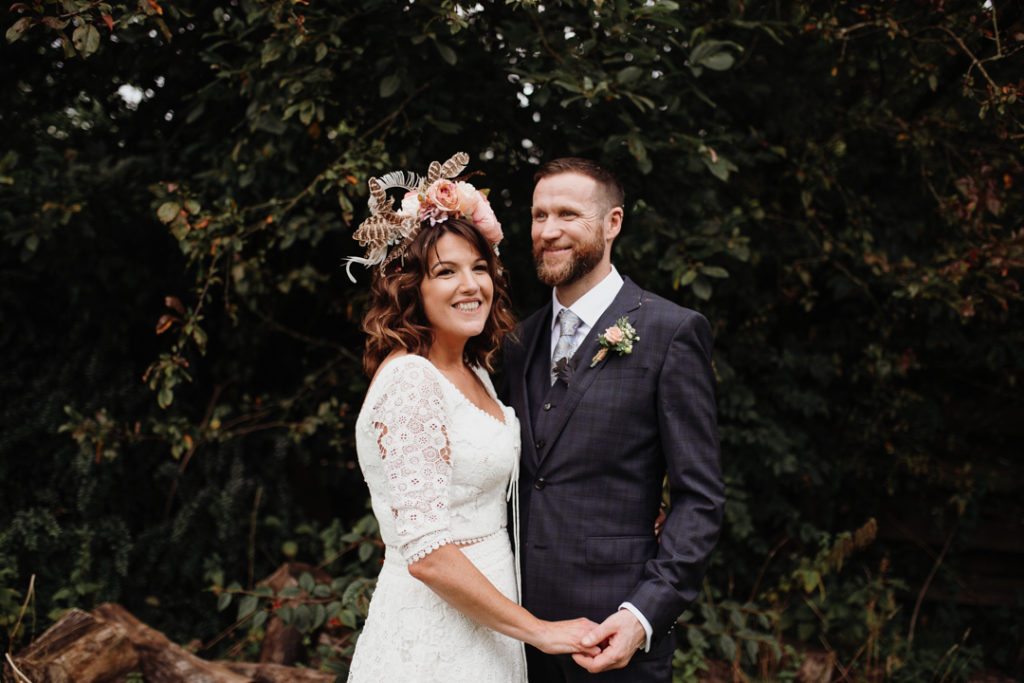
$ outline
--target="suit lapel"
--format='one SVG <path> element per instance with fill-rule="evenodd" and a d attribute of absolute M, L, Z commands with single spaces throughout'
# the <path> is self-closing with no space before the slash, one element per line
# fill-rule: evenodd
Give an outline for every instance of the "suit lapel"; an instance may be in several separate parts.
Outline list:
<path fill-rule="evenodd" d="M 523 371 L 515 380 L 519 384 L 518 389 L 522 399 L 522 413 L 518 416 L 525 429 L 523 441 L 523 452 L 535 452 L 533 445 L 535 441 L 533 417 L 538 396 L 543 397 L 543 392 L 531 386 L 528 379 L 536 370 L 535 363 L 542 363 L 545 369 L 549 366 L 549 353 L 546 349 L 550 342 L 550 332 L 551 306 L 550 302 L 531 317 L 522 328 L 524 357 L 523 362 Z"/>
<path fill-rule="evenodd" d="M 642 290 L 629 279 L 624 277 L 624 284 L 615 298 L 598 320 L 573 356 L 575 367 L 566 393 L 556 410 L 545 447 L 537 456 L 542 463 L 551 450 L 579 402 L 609 360 L 610 354 L 593 368 L 589 367 L 593 358 L 600 348 L 597 337 L 620 318 L 628 315 L 642 306 Z"/>

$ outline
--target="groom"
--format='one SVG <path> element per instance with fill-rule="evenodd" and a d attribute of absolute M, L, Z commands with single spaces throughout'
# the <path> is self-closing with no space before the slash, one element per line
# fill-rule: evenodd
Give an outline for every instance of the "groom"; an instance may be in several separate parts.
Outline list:
<path fill-rule="evenodd" d="M 506 398 L 514 407 L 522 424 L 520 560 L 523 574 L 523 605 L 539 618 L 556 620 L 585 616 L 599 623 L 583 643 L 601 645 L 600 655 L 549 656 L 527 647 L 530 683 L 573 681 L 670 682 L 675 639 L 671 628 L 698 591 L 721 524 L 724 495 L 719 458 L 709 322 L 702 316 L 643 290 L 617 273 L 610 260 L 611 245 L 622 227 L 624 196 L 620 183 L 608 169 L 588 159 L 566 158 L 548 162 L 536 172 L 532 211 L 533 252 L 540 281 L 554 288 L 551 302 L 524 321 L 504 345 Z M 666 473 L 671 493 L 671 506 L 659 539 L 654 532 Z M 637 338 L 627 352 L 631 326 Z M 603 353 L 599 335 L 611 346 Z"/>

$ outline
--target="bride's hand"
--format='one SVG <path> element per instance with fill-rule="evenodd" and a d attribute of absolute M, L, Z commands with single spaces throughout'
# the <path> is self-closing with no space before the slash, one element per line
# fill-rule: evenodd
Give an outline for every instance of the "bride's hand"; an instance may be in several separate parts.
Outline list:
<path fill-rule="evenodd" d="M 601 652 L 599 647 L 584 647 L 581 643 L 582 638 L 598 625 L 586 618 L 578 618 L 573 620 L 555 621 L 542 621 L 542 627 L 535 640 L 531 644 L 547 654 L 564 654 L 583 653 L 593 657 Z"/>

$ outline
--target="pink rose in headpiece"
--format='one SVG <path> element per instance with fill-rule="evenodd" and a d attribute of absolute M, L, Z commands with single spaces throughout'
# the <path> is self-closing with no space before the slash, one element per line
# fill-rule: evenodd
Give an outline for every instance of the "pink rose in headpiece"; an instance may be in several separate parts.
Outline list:
<path fill-rule="evenodd" d="M 487 240 L 493 243 L 497 243 L 501 241 L 503 237 L 501 227 L 487 199 L 483 194 L 478 192 L 479 199 L 472 214 L 472 220 L 475 226 Z"/>
<path fill-rule="evenodd" d="M 441 179 L 436 181 L 426 188 L 424 194 L 427 201 L 445 212 L 455 212 L 459 207 L 459 196 L 455 184 L 451 180 Z"/>
<path fill-rule="evenodd" d="M 455 186 L 459 199 L 459 203 L 458 210 L 465 216 L 472 217 L 481 195 L 472 184 L 462 181 L 457 181 Z"/>

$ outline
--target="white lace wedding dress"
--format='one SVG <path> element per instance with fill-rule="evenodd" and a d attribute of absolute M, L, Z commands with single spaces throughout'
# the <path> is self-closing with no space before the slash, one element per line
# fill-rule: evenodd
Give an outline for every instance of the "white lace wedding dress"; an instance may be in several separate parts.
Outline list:
<path fill-rule="evenodd" d="M 502 406 L 504 423 L 475 406 L 425 358 L 411 354 L 390 360 L 379 372 L 366 397 L 355 426 L 358 456 L 386 548 L 385 559 L 349 672 L 348 683 L 517 682 L 526 681 L 523 648 L 519 642 L 470 620 L 409 574 L 408 565 L 447 543 L 454 543 L 503 594 L 518 603 L 517 574 L 506 527 L 508 494 L 517 474 L 520 445 L 519 424 L 512 408 Z M 486 371 L 476 370 L 491 396 L 496 395 Z"/>

